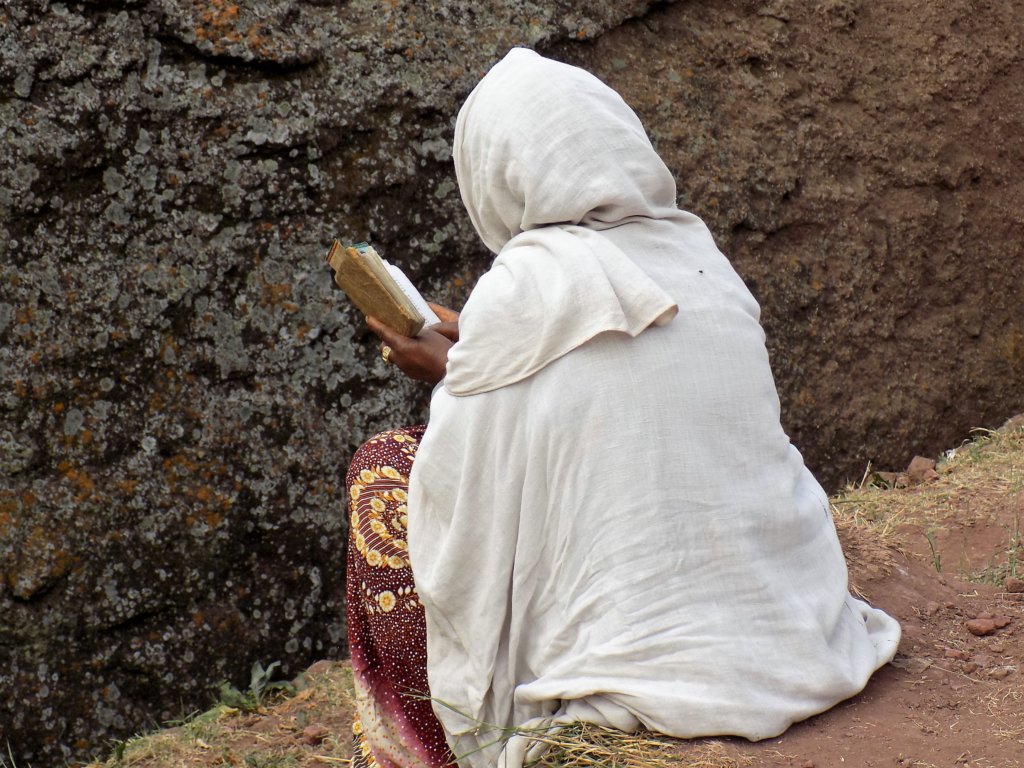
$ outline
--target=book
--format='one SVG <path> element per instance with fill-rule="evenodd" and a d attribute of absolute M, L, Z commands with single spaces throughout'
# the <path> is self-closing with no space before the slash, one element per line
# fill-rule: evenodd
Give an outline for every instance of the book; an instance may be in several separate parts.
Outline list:
<path fill-rule="evenodd" d="M 410 337 L 415 336 L 425 325 L 441 322 L 423 297 L 404 273 L 396 266 L 382 259 L 373 247 L 365 242 L 343 247 L 338 241 L 334 241 L 325 259 L 334 272 L 335 282 L 362 313 L 376 318 L 397 332 Z"/>

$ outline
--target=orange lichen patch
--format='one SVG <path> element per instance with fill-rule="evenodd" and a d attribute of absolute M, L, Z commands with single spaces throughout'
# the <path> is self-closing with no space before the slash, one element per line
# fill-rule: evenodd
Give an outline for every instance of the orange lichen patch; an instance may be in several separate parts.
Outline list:
<path fill-rule="evenodd" d="M 12 521 L 19 506 L 19 501 L 11 491 L 0 492 L 0 532 L 7 532 L 11 527 Z"/>
<path fill-rule="evenodd" d="M 65 404 L 61 402 L 57 402 L 51 407 L 51 411 L 55 414 L 59 414 L 63 412 L 65 408 Z"/>
<path fill-rule="evenodd" d="M 243 13 L 238 4 L 222 0 L 194 0 L 197 9 L 201 8 L 197 24 L 193 28 L 197 41 L 209 43 L 215 53 L 221 54 L 228 53 L 229 46 L 242 44 L 257 56 L 268 57 L 273 55 L 280 47 L 290 51 L 291 45 L 286 41 L 276 42 L 272 36 L 272 28 L 257 19 L 250 22 L 243 17 Z"/>
<path fill-rule="evenodd" d="M 292 286 L 289 284 L 280 284 L 264 283 L 260 303 L 261 306 L 266 307 L 279 305 L 292 298 Z"/>
<path fill-rule="evenodd" d="M 198 468 L 198 464 L 187 456 L 183 454 L 177 454 L 164 460 L 163 465 L 164 474 L 169 478 L 180 478 L 195 474 Z M 172 490 L 174 490 L 172 483 L 168 479 L 168 484 L 172 486 Z"/>
<path fill-rule="evenodd" d="M 62 473 L 69 482 L 73 484 L 78 490 L 76 497 L 76 501 L 84 501 L 90 498 L 97 496 L 96 486 L 94 480 L 83 470 L 78 468 L 70 467 Z"/>
<path fill-rule="evenodd" d="M 285 302 L 281 304 L 281 309 L 286 312 L 291 314 L 298 313 L 299 309 L 298 305 L 292 302 Z"/>
<path fill-rule="evenodd" d="M 58 533 L 42 526 L 35 526 L 19 547 L 19 553 L 15 564 L 4 576 L 8 588 L 18 599 L 28 599 L 43 589 L 49 586 L 69 572 L 78 559 L 60 547 Z"/>
<path fill-rule="evenodd" d="M 20 325 L 24 325 L 30 323 L 32 319 L 33 313 L 31 308 L 23 307 L 17 309 L 15 312 L 15 322 Z"/>
<path fill-rule="evenodd" d="M 138 484 L 138 480 L 133 480 L 123 479 L 125 480 L 120 480 L 115 483 L 115 487 L 124 494 L 128 496 L 133 495 Z"/>

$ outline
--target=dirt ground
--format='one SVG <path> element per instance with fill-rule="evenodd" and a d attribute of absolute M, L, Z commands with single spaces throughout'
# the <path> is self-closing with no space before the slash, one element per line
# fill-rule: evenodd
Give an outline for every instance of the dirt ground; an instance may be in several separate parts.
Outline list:
<path fill-rule="evenodd" d="M 1009 768 L 1024 765 L 1024 546 L 1021 530 L 1024 507 L 1024 429 L 1017 428 L 988 435 L 947 454 L 934 470 L 929 464 L 899 475 L 867 472 L 862 483 L 833 498 L 836 523 L 849 562 L 851 590 L 899 619 L 904 633 L 896 659 L 877 672 L 861 695 L 789 729 L 783 736 L 756 743 L 733 739 L 670 742 L 670 763 L 693 768 L 743 768 L 747 766 L 954 768 Z M 120 745 L 105 766 L 245 766 L 249 768 L 284 768 L 350 764 L 351 676 L 345 661 L 322 661 L 300 676 L 297 693 L 247 712 L 223 704 L 176 727 Z M 571 764 L 641 767 L 652 764 L 634 756 L 631 760 Z"/>

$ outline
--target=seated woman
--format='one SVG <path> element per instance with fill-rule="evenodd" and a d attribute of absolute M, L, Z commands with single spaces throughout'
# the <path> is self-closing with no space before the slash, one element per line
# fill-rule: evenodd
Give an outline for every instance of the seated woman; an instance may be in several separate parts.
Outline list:
<path fill-rule="evenodd" d="M 527 739 L 506 739 L 513 730 L 579 720 L 676 736 L 734 735 L 762 740 L 861 691 L 873 671 L 893 657 L 900 636 L 897 622 L 848 594 L 846 568 L 823 491 L 783 432 L 757 304 L 698 218 L 677 208 L 675 184 L 634 114 L 613 90 L 578 69 L 516 48 L 484 77 L 457 116 L 454 156 L 461 193 L 474 227 L 497 259 L 473 290 L 461 315 L 407 340 L 371 320 L 389 361 L 410 375 L 435 383 L 428 426 L 379 435 L 359 450 L 348 475 L 352 536 L 348 566 L 348 620 L 358 699 L 358 764 L 406 768 L 443 765 L 458 757 L 462 766 L 521 766 Z"/>

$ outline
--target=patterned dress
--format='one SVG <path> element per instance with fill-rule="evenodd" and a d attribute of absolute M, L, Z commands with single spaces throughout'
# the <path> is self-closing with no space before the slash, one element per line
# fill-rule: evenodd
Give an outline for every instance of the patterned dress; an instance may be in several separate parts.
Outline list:
<path fill-rule="evenodd" d="M 418 599 L 409 562 L 406 542 L 408 477 L 425 426 L 383 432 L 366 442 L 354 455 L 346 480 L 349 501 L 350 529 L 347 559 L 347 620 L 356 698 L 353 768 L 438 768 L 455 762 L 432 708 L 426 674 L 426 632 L 423 606 Z"/>

